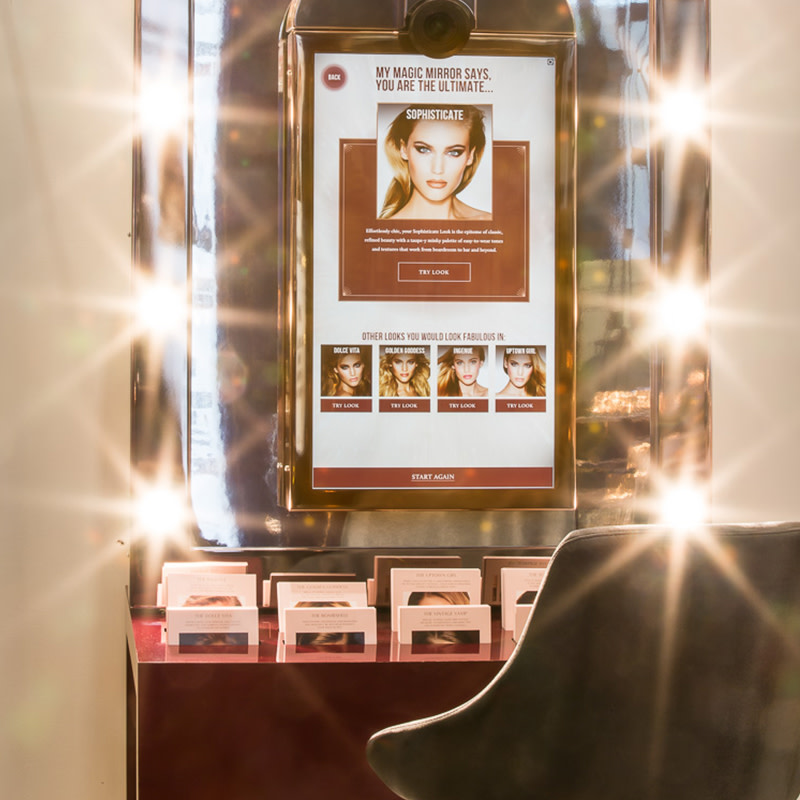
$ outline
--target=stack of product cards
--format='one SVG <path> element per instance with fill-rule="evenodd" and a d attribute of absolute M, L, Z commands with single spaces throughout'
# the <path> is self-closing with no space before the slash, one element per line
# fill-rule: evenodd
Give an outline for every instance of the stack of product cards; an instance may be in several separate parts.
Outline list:
<path fill-rule="evenodd" d="M 514 640 L 517 641 L 528 620 L 535 599 L 546 573 L 546 568 L 503 568 L 501 572 L 501 617 L 503 630 L 514 630 Z"/>
<path fill-rule="evenodd" d="M 373 578 L 367 580 L 369 604 L 379 607 L 389 607 L 391 603 L 391 573 L 393 569 L 407 568 L 420 570 L 427 569 L 456 569 L 461 567 L 462 563 L 461 557 L 456 555 L 451 556 L 433 555 L 416 556 L 398 555 L 379 555 L 374 557 L 373 566 Z"/>
<path fill-rule="evenodd" d="M 375 645 L 377 641 L 376 610 L 367 605 L 366 583 L 353 581 L 340 582 L 330 581 L 285 581 L 277 584 L 277 598 L 280 640 L 288 647 L 311 647 L 349 645 Z"/>
<path fill-rule="evenodd" d="M 185 565 L 166 565 L 162 574 L 162 597 L 166 606 L 165 642 L 171 646 L 241 645 L 249 646 L 258 645 L 258 613 L 256 597 L 256 577 L 242 570 L 230 571 L 223 569 L 203 570 L 204 564 L 200 561 L 189 568 Z"/>
<path fill-rule="evenodd" d="M 167 562 L 163 563 L 161 581 L 157 586 L 156 606 L 164 608 L 168 605 L 169 580 L 172 575 L 193 574 L 245 574 L 247 570 L 247 562 L 229 561 L 192 561 L 190 562 Z"/>
<path fill-rule="evenodd" d="M 508 568 L 529 568 L 546 570 L 550 562 L 550 556 L 484 556 L 482 562 L 483 584 L 483 602 L 495 606 L 501 606 L 501 586 L 500 582 L 501 570 Z"/>
<path fill-rule="evenodd" d="M 481 603 L 481 574 L 479 569 L 426 569 L 400 568 L 391 570 L 391 602 L 392 628 L 399 644 L 491 644 L 491 615 L 489 606 Z"/>

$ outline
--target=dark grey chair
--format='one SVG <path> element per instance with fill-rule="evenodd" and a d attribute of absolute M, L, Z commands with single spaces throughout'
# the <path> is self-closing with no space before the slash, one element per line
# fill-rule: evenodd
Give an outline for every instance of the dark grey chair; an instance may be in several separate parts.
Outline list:
<path fill-rule="evenodd" d="M 800 524 L 707 525 L 686 533 L 656 526 L 624 526 L 571 532 L 557 549 L 521 641 L 506 666 L 479 695 L 453 711 L 375 733 L 366 752 L 372 768 L 395 793 L 408 800 L 725 800 L 796 800 L 800 791 Z"/>

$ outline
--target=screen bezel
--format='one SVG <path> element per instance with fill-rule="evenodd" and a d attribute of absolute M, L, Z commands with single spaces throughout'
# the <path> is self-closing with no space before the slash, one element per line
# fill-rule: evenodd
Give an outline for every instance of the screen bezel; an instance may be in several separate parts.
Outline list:
<path fill-rule="evenodd" d="M 575 397 L 575 39 L 569 36 L 474 34 L 460 56 L 529 56 L 553 58 L 556 65 L 554 220 L 555 258 L 555 352 L 553 361 L 555 445 L 552 488 L 356 489 L 318 489 L 312 485 L 313 457 L 313 397 L 309 375 L 317 366 L 313 333 L 314 226 L 313 211 L 314 176 L 313 157 L 314 133 L 314 55 L 342 50 L 341 37 L 327 33 L 292 33 L 287 44 L 287 69 L 296 83 L 286 82 L 284 108 L 284 184 L 289 188 L 283 195 L 283 209 L 301 209 L 299 226 L 296 213 L 283 219 L 284 249 L 287 261 L 282 287 L 280 335 L 285 346 L 280 452 L 283 460 L 278 474 L 285 479 L 279 493 L 287 508 L 332 510 L 421 509 L 574 509 L 576 500 L 574 431 Z M 347 37 L 346 53 L 407 54 L 403 39 L 392 35 L 371 33 Z"/>

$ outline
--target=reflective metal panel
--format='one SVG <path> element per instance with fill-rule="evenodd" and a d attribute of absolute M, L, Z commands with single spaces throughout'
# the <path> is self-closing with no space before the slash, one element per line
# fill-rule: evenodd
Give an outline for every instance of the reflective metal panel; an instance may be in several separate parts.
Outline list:
<path fill-rule="evenodd" d="M 578 32 L 577 336 L 577 409 L 578 509 L 574 512 L 287 512 L 277 505 L 275 435 L 279 365 L 278 358 L 278 35 L 286 0 L 138 0 L 137 13 L 141 130 L 135 148 L 134 247 L 136 289 L 146 311 L 133 351 L 133 454 L 137 496 L 156 488 L 177 490 L 189 514 L 182 522 L 192 546 L 253 547 L 515 547 L 555 543 L 570 529 L 588 524 L 650 520 L 663 493 L 662 477 L 704 479 L 709 465 L 708 362 L 702 327 L 684 340 L 671 327 L 655 328 L 662 302 L 679 285 L 704 292 L 707 269 L 708 165 L 704 125 L 688 134 L 673 131 L 669 115 L 660 113 L 673 88 L 702 94 L 707 72 L 707 10 L 705 0 L 673 0 L 669 3 L 614 0 L 575 0 L 572 6 Z M 153 538 L 142 522 L 142 549 Z"/>

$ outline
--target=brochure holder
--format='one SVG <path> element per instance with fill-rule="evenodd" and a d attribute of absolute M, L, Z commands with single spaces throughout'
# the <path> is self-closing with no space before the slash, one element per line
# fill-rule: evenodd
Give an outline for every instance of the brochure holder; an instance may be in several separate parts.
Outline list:
<path fill-rule="evenodd" d="M 322 610 L 337 610 L 348 611 L 354 609 L 367 609 L 366 582 L 321 582 L 309 581 L 307 582 L 281 582 L 277 586 L 279 630 L 283 636 L 287 629 L 287 611 L 291 609 Z M 374 620 L 374 608 L 371 613 Z M 363 632 L 363 628 L 358 629 Z"/>
<path fill-rule="evenodd" d="M 421 606 L 459 606 L 480 604 L 481 570 L 472 568 L 452 569 L 425 569 L 399 568 L 391 570 L 391 608 L 392 630 L 397 632 L 399 625 L 399 607 L 414 605 Z"/>
<path fill-rule="evenodd" d="M 213 572 L 205 573 L 192 570 L 169 570 L 164 584 L 169 590 L 163 633 L 168 646 L 206 647 L 213 646 L 233 646 L 240 647 L 257 646 L 259 641 L 258 610 L 256 606 L 256 575 L 236 572 Z"/>

